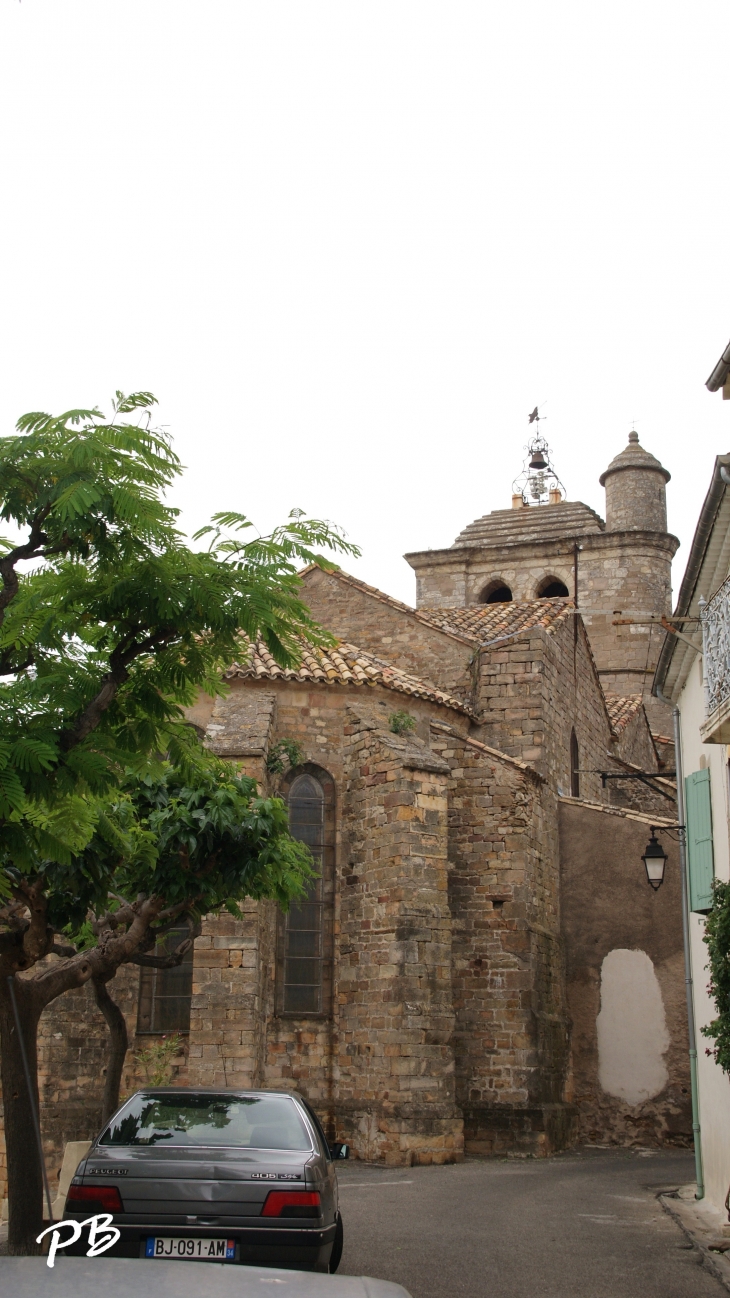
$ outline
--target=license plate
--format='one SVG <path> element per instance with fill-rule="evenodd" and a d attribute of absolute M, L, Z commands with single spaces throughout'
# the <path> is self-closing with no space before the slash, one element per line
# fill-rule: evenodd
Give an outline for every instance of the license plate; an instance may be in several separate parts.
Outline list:
<path fill-rule="evenodd" d="M 154 1258 L 224 1261 L 235 1259 L 235 1240 L 220 1238 L 160 1237 L 147 1237 L 145 1257 Z"/>

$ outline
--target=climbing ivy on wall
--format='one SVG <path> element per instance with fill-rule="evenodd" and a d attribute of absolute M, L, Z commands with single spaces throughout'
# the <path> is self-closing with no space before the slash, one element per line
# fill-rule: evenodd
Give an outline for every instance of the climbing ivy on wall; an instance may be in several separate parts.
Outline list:
<path fill-rule="evenodd" d="M 715 1003 L 717 1017 L 701 1029 L 703 1035 L 713 1041 L 713 1046 L 706 1053 L 713 1056 L 718 1065 L 730 1075 L 730 884 L 715 881 L 713 892 L 713 906 L 707 916 L 704 939 L 709 955 L 709 992 Z"/>

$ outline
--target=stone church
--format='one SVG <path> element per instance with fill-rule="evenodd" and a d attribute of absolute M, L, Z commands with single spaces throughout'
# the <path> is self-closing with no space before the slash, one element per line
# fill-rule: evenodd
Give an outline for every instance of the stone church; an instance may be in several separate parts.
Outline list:
<path fill-rule="evenodd" d="M 633 434 L 603 474 L 606 521 L 585 504 L 565 499 L 542 438 L 535 438 L 508 507 L 468 524 L 449 548 L 406 555 L 418 582 L 413 608 L 341 571 L 305 570 L 302 591 L 314 617 L 337 638 L 326 652 L 303 645 L 300 668 L 283 671 L 261 645 L 248 645 L 227 672 L 227 697 L 200 700 L 189 716 L 212 748 L 289 802 L 291 831 L 310 845 L 321 872 L 306 901 L 283 916 L 272 903 L 249 903 L 244 919 L 208 919 L 187 963 L 172 972 L 126 968 L 114 983 L 134 1041 L 124 1088 L 145 1082 L 134 1052 L 174 1030 L 183 1043 L 172 1069 L 179 1085 L 297 1088 L 314 1104 L 332 1137 L 349 1142 L 356 1157 L 395 1164 L 454 1161 L 466 1155 L 545 1154 L 576 1142 L 650 1145 L 687 1142 L 691 1135 L 678 866 L 670 840 L 666 882 L 657 893 L 648 887 L 641 859 L 651 826 L 677 823 L 669 713 L 649 692 L 664 633 L 657 619 L 671 611 L 670 563 L 679 542 L 667 532 L 665 487 L 670 475 Z M 51 1007 L 42 1024 L 43 1117 L 49 1149 L 95 1133 L 106 1048 L 105 1027 L 86 988 Z M 304 756 L 298 767 L 276 773 L 276 745 L 295 739 Z"/>

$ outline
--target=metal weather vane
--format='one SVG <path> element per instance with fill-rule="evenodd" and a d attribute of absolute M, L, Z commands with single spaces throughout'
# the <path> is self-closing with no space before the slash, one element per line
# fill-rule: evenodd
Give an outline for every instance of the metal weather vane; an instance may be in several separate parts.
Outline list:
<path fill-rule="evenodd" d="M 513 495 L 521 495 L 525 504 L 543 505 L 549 502 L 551 491 L 559 490 L 564 498 L 566 493 L 563 485 L 551 463 L 549 446 L 544 436 L 540 433 L 539 424 L 545 417 L 540 415 L 537 405 L 528 417 L 529 425 L 535 424 L 535 432 L 524 448 L 527 453 L 522 470 L 513 483 L 512 489 Z"/>

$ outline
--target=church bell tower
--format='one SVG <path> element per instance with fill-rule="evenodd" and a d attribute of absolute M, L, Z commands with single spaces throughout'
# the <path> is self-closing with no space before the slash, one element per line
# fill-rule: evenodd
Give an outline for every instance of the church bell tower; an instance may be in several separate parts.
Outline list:
<path fill-rule="evenodd" d="M 528 444 L 525 465 L 512 487 L 512 508 L 493 511 L 465 527 L 450 548 L 405 555 L 417 576 L 417 607 L 454 608 L 493 602 L 525 602 L 561 596 L 575 601 L 585 623 L 605 693 L 642 696 L 655 728 L 667 730 L 666 708 L 650 695 L 653 675 L 665 632 L 653 617 L 671 612 L 671 561 L 680 542 L 666 530 L 666 485 L 671 475 L 654 456 L 640 445 L 637 432 L 630 432 L 626 448 L 616 455 L 600 478 L 606 494 L 606 521 L 584 502 L 568 500 L 551 462 L 550 450 L 538 429 Z"/>

